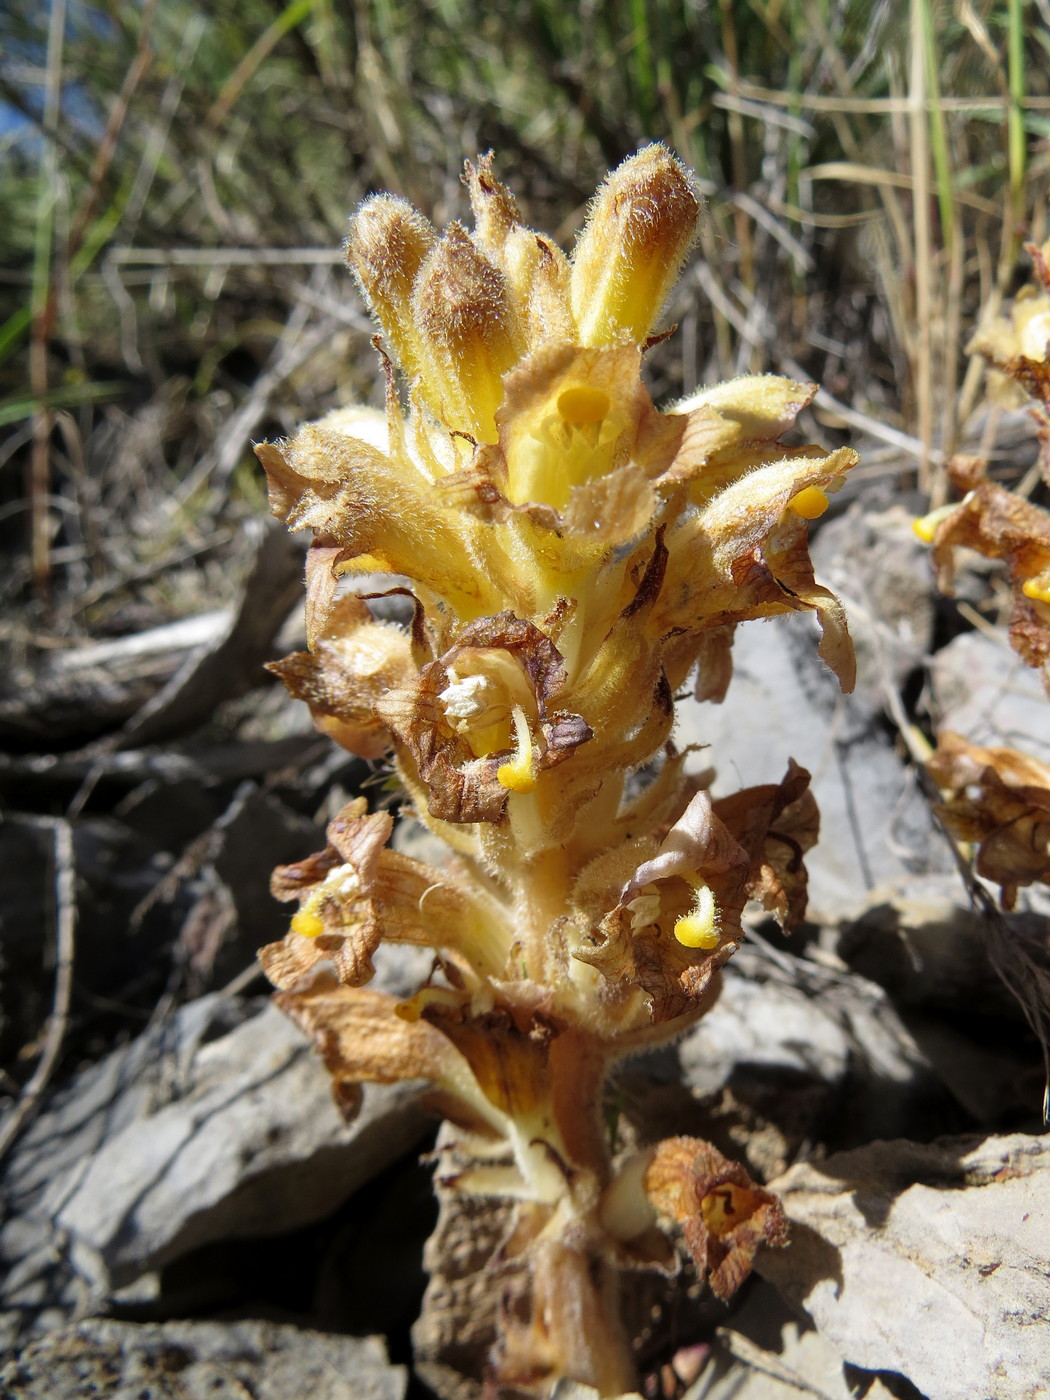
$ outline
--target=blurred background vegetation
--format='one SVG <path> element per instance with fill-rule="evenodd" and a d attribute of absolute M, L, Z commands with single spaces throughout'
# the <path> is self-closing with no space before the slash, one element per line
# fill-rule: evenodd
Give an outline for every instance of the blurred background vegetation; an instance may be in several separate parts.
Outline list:
<path fill-rule="evenodd" d="M 348 400 L 375 399 L 379 382 L 369 328 L 339 254 L 348 211 L 371 189 L 401 192 L 439 223 L 463 212 L 462 160 L 491 147 L 530 220 L 570 245 L 587 197 L 606 170 L 647 139 L 664 138 L 698 173 L 710 207 L 700 249 L 667 314 L 681 329 L 652 356 L 652 387 L 663 396 L 747 370 L 780 370 L 813 378 L 825 387 L 807 430 L 838 442 L 859 434 L 877 446 L 863 470 L 941 490 L 943 457 L 975 440 L 995 456 L 995 431 L 982 411 L 982 368 L 963 351 L 975 324 L 1028 275 L 1023 240 L 1046 238 L 1050 171 L 1050 0 L 505 0 L 499 9 L 477 0 L 235 0 L 225 5 L 9 0 L 0 17 L 0 129 L 3 220 L 0 224 L 0 532 L 13 561 L 3 573 L 6 639 L 23 658 L 82 635 L 120 634 L 227 599 L 236 586 L 243 523 L 265 511 L 251 444 Z"/>

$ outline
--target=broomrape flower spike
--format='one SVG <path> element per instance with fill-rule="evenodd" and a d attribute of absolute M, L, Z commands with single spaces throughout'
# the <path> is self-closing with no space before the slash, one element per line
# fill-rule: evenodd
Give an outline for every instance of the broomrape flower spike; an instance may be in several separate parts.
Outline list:
<path fill-rule="evenodd" d="M 739 1286 L 761 1241 L 783 1243 L 786 1228 L 777 1202 L 707 1144 L 677 1137 L 622 1161 L 611 1150 L 601 1102 L 610 1065 L 682 1034 L 715 998 L 720 968 L 741 942 L 744 905 L 757 900 L 789 930 L 805 911 L 804 853 L 818 833 L 807 773 L 790 762 L 784 778 L 713 802 L 673 745 L 674 697 L 693 675 L 698 698 L 721 700 L 731 677 L 733 629 L 741 621 L 809 610 L 821 624 L 820 654 L 851 689 L 854 659 L 840 601 L 813 578 L 807 531 L 856 460 L 852 453 L 782 443 L 816 387 L 765 374 L 705 388 L 661 413 L 641 380 L 642 358 L 703 211 L 691 176 L 658 144 L 625 161 L 599 189 L 571 256 L 527 226 L 487 155 L 465 171 L 474 227 L 453 223 L 441 234 L 402 200 L 376 195 L 351 220 L 347 259 L 382 333 L 386 410 L 344 409 L 260 449 L 274 513 L 315 537 L 307 558 L 307 650 L 273 666 L 335 742 L 371 760 L 389 754 L 411 814 L 446 842 L 455 860 L 432 867 L 389 848 L 393 817 L 356 799 L 330 824 L 325 851 L 274 873 L 273 893 L 297 906 L 287 936 L 260 955 L 284 1008 L 317 1042 L 342 1111 L 356 1112 L 362 1082 L 426 1078 L 455 1135 L 448 1189 L 459 1196 L 496 1194 L 518 1202 L 516 1224 L 500 1251 L 499 1295 L 491 1299 L 497 1343 L 486 1361 L 488 1383 L 542 1396 L 562 1376 L 620 1395 L 637 1381 L 617 1284 L 622 1268 L 670 1267 L 668 1233 L 722 1298 Z M 436 970 L 406 1002 L 367 987 L 380 941 L 430 948 Z M 363 572 L 394 574 L 388 591 L 409 596 L 414 617 L 406 629 L 376 619 L 351 582 Z"/>

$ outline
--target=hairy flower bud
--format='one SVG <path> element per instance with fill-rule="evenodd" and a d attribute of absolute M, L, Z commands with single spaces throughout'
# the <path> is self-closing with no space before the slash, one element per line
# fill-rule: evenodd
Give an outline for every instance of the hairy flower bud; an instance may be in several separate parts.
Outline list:
<path fill-rule="evenodd" d="M 504 274 L 480 252 L 463 227 L 454 222 L 429 256 L 419 275 L 412 305 L 423 342 L 422 376 L 427 396 L 449 426 L 490 444 L 496 441 L 495 414 L 503 395 L 502 375 L 517 362 L 523 349 L 515 312 Z"/>
<path fill-rule="evenodd" d="M 436 234 L 429 222 L 404 200 L 388 195 L 378 195 L 365 202 L 352 218 L 345 248 L 347 260 L 373 313 L 379 322 L 406 374 L 413 378 L 418 372 L 421 358 L 421 344 L 412 309 L 412 292 L 420 268 L 436 242 Z"/>
<path fill-rule="evenodd" d="M 522 227 L 522 222 L 516 201 L 511 193 L 493 174 L 493 156 L 490 152 L 479 160 L 476 166 L 468 161 L 465 166 L 464 181 L 467 187 L 475 223 L 475 238 L 487 254 L 496 262 L 501 262 L 507 239 L 513 231 Z"/>
<path fill-rule="evenodd" d="M 695 236 L 701 212 L 701 201 L 682 165 L 662 146 L 653 144 L 625 162 L 607 178 L 597 194 L 572 259 L 571 304 L 582 346 L 601 346 L 625 340 L 642 343 L 651 330 Z"/>

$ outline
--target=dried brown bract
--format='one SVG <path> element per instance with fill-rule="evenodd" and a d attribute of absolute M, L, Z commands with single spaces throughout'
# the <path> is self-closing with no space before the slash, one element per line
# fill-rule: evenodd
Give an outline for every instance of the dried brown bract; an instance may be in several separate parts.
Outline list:
<path fill-rule="evenodd" d="M 780 1248 L 788 1243 L 787 1221 L 776 1197 L 753 1183 L 742 1165 L 723 1156 L 712 1144 L 686 1136 L 661 1141 L 644 1174 L 644 1187 L 658 1213 L 670 1217 L 680 1226 L 684 1240 L 701 1278 L 707 1276 L 714 1294 L 724 1301 L 731 1297 L 749 1275 L 755 1254 L 763 1244 Z"/>
<path fill-rule="evenodd" d="M 975 863 L 978 874 L 1000 885 L 1003 907 L 1013 908 L 1018 888 L 1038 881 L 1050 882 L 1050 767 L 1012 748 L 984 748 L 970 743 L 956 733 L 941 733 L 936 751 L 926 767 L 943 795 L 942 815 L 955 836 L 977 846 Z"/>

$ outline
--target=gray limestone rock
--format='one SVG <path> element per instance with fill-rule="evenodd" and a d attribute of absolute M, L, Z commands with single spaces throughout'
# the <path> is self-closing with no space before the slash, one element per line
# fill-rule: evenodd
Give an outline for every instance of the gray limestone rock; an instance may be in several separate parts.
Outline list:
<path fill-rule="evenodd" d="M 821 842 L 805 857 L 810 879 L 810 917 L 819 922 L 847 917 L 863 902 L 866 892 L 911 870 L 948 869 L 948 853 L 915 780 L 896 751 L 871 703 L 864 695 L 842 696 L 836 680 L 817 656 L 818 637 L 812 618 L 791 616 L 741 625 L 734 646 L 734 676 L 723 704 L 687 702 L 680 704 L 676 743 L 709 745 L 717 764 L 716 796 L 751 785 L 780 781 L 791 757 L 810 771 L 821 816 Z M 696 760 L 706 762 L 706 750 Z"/>
<path fill-rule="evenodd" d="M 187 1005 L 175 1017 L 83 1073 L 55 1097 L 15 1148 L 4 1181 L 5 1224 L 0 1229 L 0 1261 L 9 1269 L 0 1291 L 10 1345 L 12 1323 L 49 1309 L 45 1322 L 105 1300 L 112 1292 L 208 1241 L 288 1231 L 322 1218 L 417 1142 L 427 1124 L 410 1085 L 369 1087 L 361 1115 L 349 1126 L 342 1121 L 329 1095 L 327 1077 L 302 1034 L 270 1002 L 239 1003 L 214 994 Z"/>
<path fill-rule="evenodd" d="M 986 746 L 1007 746 L 1017 748 L 1044 762 L 1050 761 L 1050 707 L 1038 673 L 1025 665 L 1012 650 L 1004 630 L 993 636 L 977 631 L 960 635 L 937 653 L 931 665 L 932 712 L 937 728 L 956 731 L 973 743 Z"/>
<path fill-rule="evenodd" d="M 0 1400 L 128 1400 L 245 1400 L 306 1400 L 402 1400 L 407 1386 L 406 1368 L 390 1365 L 382 1338 L 333 1336 L 265 1322 L 171 1322 L 156 1326 L 92 1319 L 56 1331 L 29 1344 L 20 1355 L 0 1369 Z"/>
<path fill-rule="evenodd" d="M 789 1249 L 761 1252 L 755 1267 L 791 1301 L 803 1307 L 828 1343 L 849 1362 L 864 1369 L 902 1374 L 929 1400 L 1046 1400 L 1050 1385 L 1050 1140 L 1015 1134 L 1007 1137 L 943 1139 L 927 1146 L 903 1141 L 884 1142 L 794 1167 L 771 1185 L 780 1197 L 792 1229 Z"/>
<path fill-rule="evenodd" d="M 728 1088 L 771 1117 L 796 1145 L 815 1134 L 840 1146 L 878 1136 L 892 1136 L 912 1130 L 917 1116 L 938 1121 L 948 1111 L 947 1127 L 957 1126 L 943 1086 L 881 987 L 849 971 L 830 968 L 754 942 L 741 949 L 724 971 L 722 993 L 713 1007 L 677 1045 L 683 1080 L 695 1095 L 712 1095 Z"/>

